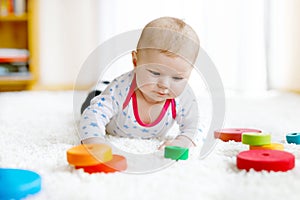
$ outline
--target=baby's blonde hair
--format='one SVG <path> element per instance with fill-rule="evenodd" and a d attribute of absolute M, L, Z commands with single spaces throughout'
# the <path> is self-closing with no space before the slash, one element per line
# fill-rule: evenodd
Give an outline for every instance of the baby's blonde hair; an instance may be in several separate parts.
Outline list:
<path fill-rule="evenodd" d="M 192 63 L 194 63 L 197 57 L 199 51 L 200 45 L 199 39 L 195 31 L 187 24 L 183 21 L 179 19 L 171 17 L 162 17 L 152 21 L 145 26 L 142 32 L 141 36 L 137 45 L 137 50 L 146 49 L 157 49 L 169 56 L 180 56 L 186 59 Z"/>

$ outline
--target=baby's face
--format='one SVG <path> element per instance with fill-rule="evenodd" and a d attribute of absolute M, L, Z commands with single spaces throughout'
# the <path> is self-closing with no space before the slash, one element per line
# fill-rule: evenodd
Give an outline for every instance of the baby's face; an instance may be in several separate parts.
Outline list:
<path fill-rule="evenodd" d="M 172 57 L 165 54 L 157 50 L 143 50 L 138 53 L 136 65 L 135 69 L 137 86 L 138 88 L 148 100 L 155 102 L 161 102 L 167 99 L 171 99 L 176 97 L 180 95 L 183 91 L 186 85 L 192 70 L 193 66 L 181 57 Z"/>

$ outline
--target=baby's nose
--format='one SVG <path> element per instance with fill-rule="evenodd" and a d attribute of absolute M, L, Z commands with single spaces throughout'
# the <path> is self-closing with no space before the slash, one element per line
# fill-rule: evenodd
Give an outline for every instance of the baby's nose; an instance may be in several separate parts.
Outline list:
<path fill-rule="evenodd" d="M 169 88 L 170 84 L 169 78 L 165 77 L 161 77 L 158 81 L 157 86 L 158 84 L 159 89 L 160 88 L 166 89 Z"/>

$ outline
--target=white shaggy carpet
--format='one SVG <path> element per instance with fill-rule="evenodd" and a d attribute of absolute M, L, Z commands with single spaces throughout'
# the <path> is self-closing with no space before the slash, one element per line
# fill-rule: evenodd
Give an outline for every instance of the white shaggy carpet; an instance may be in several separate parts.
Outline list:
<path fill-rule="evenodd" d="M 236 156 L 240 151 L 247 150 L 247 146 L 240 143 L 219 141 L 212 153 L 202 161 L 198 159 L 199 149 L 195 148 L 191 151 L 190 160 L 177 162 L 169 167 L 154 173 L 137 175 L 122 173 L 103 174 L 99 173 L 90 175 L 80 170 L 74 170 L 66 161 L 66 150 L 80 143 L 75 128 L 76 123 L 73 117 L 73 92 L 34 92 L 0 93 L 0 168 L 17 168 L 28 169 L 38 172 L 42 177 L 42 191 L 34 196 L 29 196 L 28 199 L 50 200 L 105 199 L 121 199 L 125 200 L 140 199 L 199 199 L 203 200 L 226 199 L 232 200 L 237 199 L 249 200 L 272 199 L 299 199 L 300 195 L 300 145 L 286 144 L 284 135 L 289 132 L 300 131 L 300 95 L 285 93 L 270 92 L 256 97 L 250 95 L 246 96 L 228 95 L 226 103 L 226 119 L 224 127 L 242 127 L 257 128 L 272 133 L 272 141 L 284 143 L 285 150 L 294 154 L 296 158 L 296 166 L 293 170 L 286 172 L 262 172 L 238 170 L 236 166 Z M 157 146 L 159 141 L 146 141 L 112 138 L 117 142 L 127 141 L 138 152 L 142 147 L 146 151 Z"/>

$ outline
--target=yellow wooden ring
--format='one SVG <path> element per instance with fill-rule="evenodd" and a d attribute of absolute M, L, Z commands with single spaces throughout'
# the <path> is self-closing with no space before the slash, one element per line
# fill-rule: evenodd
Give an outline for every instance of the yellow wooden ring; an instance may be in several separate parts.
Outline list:
<path fill-rule="evenodd" d="M 276 143 L 272 143 L 270 144 L 258 146 L 254 146 L 250 145 L 249 148 L 251 150 L 269 150 L 267 149 L 272 150 L 284 150 L 284 145 L 282 144 Z"/>

